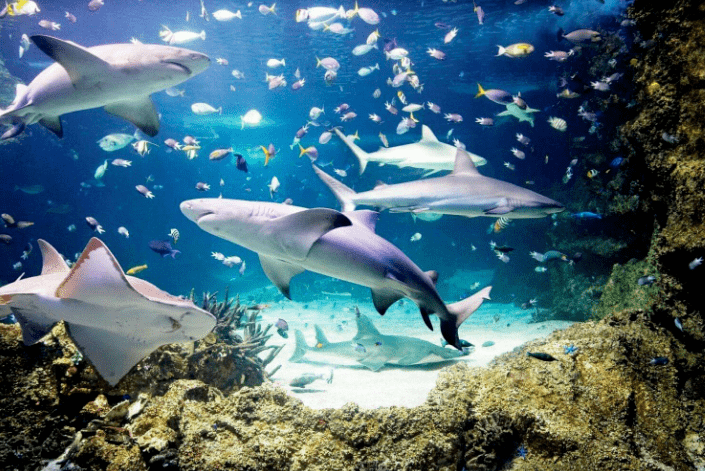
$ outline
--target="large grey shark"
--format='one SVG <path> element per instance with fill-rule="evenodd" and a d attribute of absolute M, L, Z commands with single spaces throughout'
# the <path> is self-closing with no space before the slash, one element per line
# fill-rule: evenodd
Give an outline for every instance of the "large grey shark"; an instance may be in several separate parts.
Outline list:
<path fill-rule="evenodd" d="M 39 74 L 29 85 L 17 84 L 15 98 L 10 107 L 0 112 L 0 122 L 13 124 L 15 130 L 10 136 L 18 135 L 27 125 L 39 122 L 61 138 L 63 134 L 60 118 L 63 114 L 99 107 L 132 123 L 149 136 L 155 136 L 159 129 L 159 118 L 149 95 L 181 83 L 206 69 L 211 60 L 204 54 L 186 49 L 162 45 L 134 44 L 110 44 L 86 48 L 72 42 L 42 35 L 35 35 L 30 38 L 39 49 L 56 61 Z"/>
<path fill-rule="evenodd" d="M 466 354 L 457 350 L 448 349 L 414 337 L 381 334 L 375 327 L 369 318 L 361 314 L 357 318 L 357 334 L 349 341 L 330 343 L 322 330 L 316 324 L 316 345 L 312 347 L 308 346 L 303 335 L 299 330 L 295 331 L 296 348 L 289 361 L 294 362 L 309 361 L 313 362 L 340 365 L 351 365 L 360 364 L 374 371 L 378 371 L 385 365 L 408 366 L 422 364 L 427 364 L 450 361 Z M 475 294 L 481 301 L 489 298 L 490 286 Z"/>
<path fill-rule="evenodd" d="M 372 190 L 358 193 L 330 176 L 314 165 L 313 170 L 331 190 L 339 201 L 344 211 L 352 211 L 359 205 L 373 206 L 394 212 L 431 213 L 476 217 L 481 216 L 511 218 L 540 218 L 566 209 L 559 202 L 513 184 L 480 175 L 466 151 L 456 148 L 455 166 L 452 173 L 445 176 L 389 185 L 379 184 Z"/>
<path fill-rule="evenodd" d="M 92 238 L 73 267 L 69 268 L 59 253 L 43 239 L 37 241 L 42 253 L 43 265 L 40 276 L 21 279 L 0 288 L 0 318 L 13 314 L 21 324 L 24 343 L 30 346 L 47 334 L 57 321 L 64 320 L 74 342 L 105 380 L 113 386 L 139 361 L 161 345 L 198 340 L 204 337 L 214 328 L 216 321 L 213 315 L 195 306 L 190 300 L 170 295 L 148 282 L 125 274 L 109 249 L 98 238 Z"/>
<path fill-rule="evenodd" d="M 401 168 L 410 167 L 428 169 L 433 171 L 452 170 L 454 165 L 456 151 L 456 147 L 439 141 L 428 126 L 422 125 L 422 138 L 419 142 L 387 148 L 381 147 L 378 151 L 368 153 L 363 150 L 337 128 L 333 130 L 350 149 L 358 159 L 359 163 L 360 175 L 365 171 L 367 164 L 371 161 L 389 165 L 394 165 Z M 475 165 L 480 166 L 486 164 L 486 159 L 475 154 L 469 153 Z"/>
<path fill-rule="evenodd" d="M 448 342 L 460 349 L 456 328 L 482 303 L 477 297 L 471 297 L 446 306 L 435 289 L 437 272 L 424 272 L 397 247 L 374 233 L 378 213 L 371 211 L 358 211 L 343 213 L 327 208 L 312 209 L 277 203 L 212 198 L 183 201 L 180 206 L 182 213 L 205 231 L 258 253 L 264 272 L 286 297 L 290 298 L 290 281 L 292 277 L 307 270 L 371 288 L 374 305 L 380 314 L 384 314 L 389 306 L 405 296 L 418 305 L 426 325 L 432 330 L 429 314 L 436 314 L 441 320 L 441 332 Z"/>

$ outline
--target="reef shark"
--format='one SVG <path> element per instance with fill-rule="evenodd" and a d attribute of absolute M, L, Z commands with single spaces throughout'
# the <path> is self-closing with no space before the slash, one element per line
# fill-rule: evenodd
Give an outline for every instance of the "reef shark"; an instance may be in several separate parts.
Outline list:
<path fill-rule="evenodd" d="M 372 161 L 397 166 L 401 168 L 410 167 L 434 170 L 430 173 L 443 170 L 452 170 L 454 165 L 456 151 L 456 147 L 439 141 L 428 126 L 422 125 L 422 137 L 419 142 L 388 148 L 380 147 L 379 151 L 367 153 L 355 144 L 353 140 L 347 137 L 336 127 L 334 131 L 356 156 L 359 162 L 360 175 L 364 172 L 368 163 Z M 475 154 L 469 153 L 475 165 L 480 166 L 486 164 L 486 159 Z"/>
<path fill-rule="evenodd" d="M 303 335 L 299 330 L 295 330 L 295 350 L 289 361 L 294 362 L 310 361 L 318 363 L 352 365 L 360 364 L 374 371 L 378 371 L 385 365 L 390 365 L 408 366 L 449 361 L 468 354 L 457 350 L 448 349 L 414 337 L 381 334 L 375 327 L 369 318 L 359 313 L 356 320 L 358 331 L 351 341 L 337 342 L 333 343 L 329 342 L 322 330 L 316 324 L 316 345 L 312 347 L 308 346 Z M 489 299 L 490 286 L 475 294 L 481 304 L 484 299 Z"/>
<path fill-rule="evenodd" d="M 205 337 L 215 326 L 216 321 L 213 315 L 195 306 L 190 300 L 170 295 L 145 280 L 125 275 L 118 262 L 105 244 L 96 238 L 92 238 L 71 270 L 55 248 L 41 238 L 37 241 L 42 253 L 43 263 L 41 275 L 18 280 L 0 288 L 0 318 L 13 314 L 21 325 L 25 345 L 32 345 L 45 336 L 58 321 L 64 320 L 70 335 L 79 349 L 108 383 L 115 385 L 139 361 L 161 345 L 193 341 Z"/>
<path fill-rule="evenodd" d="M 331 190 L 341 204 L 343 211 L 353 211 L 359 205 L 374 206 L 394 212 L 431 213 L 476 217 L 481 216 L 511 218 L 538 218 L 563 211 L 565 206 L 551 199 L 513 184 L 480 175 L 466 151 L 456 148 L 456 158 L 453 172 L 449 175 L 397 184 L 379 184 L 372 190 L 358 193 L 330 176 L 314 165 L 313 170 Z"/>
<path fill-rule="evenodd" d="M 429 315 L 436 314 L 441 320 L 441 334 L 450 344 L 460 349 L 457 328 L 479 305 L 475 296 L 447 305 L 442 301 L 435 287 L 438 274 L 433 271 L 424 272 L 398 248 L 374 232 L 379 213 L 371 211 L 358 211 L 343 213 L 327 208 L 310 209 L 279 203 L 210 198 L 184 201 L 180 206 L 182 213 L 205 231 L 258 253 L 264 272 L 286 297 L 290 299 L 290 280 L 294 276 L 308 270 L 371 288 L 374 306 L 383 315 L 391 305 L 403 297 L 409 298 L 419 306 L 423 320 L 433 330 Z"/>
<path fill-rule="evenodd" d="M 75 43 L 43 35 L 35 35 L 30 38 L 39 49 L 57 62 L 44 69 L 29 85 L 17 84 L 15 98 L 10 107 L 0 112 L 0 122 L 14 124 L 10 137 L 17 135 L 28 125 L 39 122 L 59 137 L 63 135 L 60 116 L 64 114 L 99 107 L 132 123 L 149 136 L 155 136 L 159 129 L 159 118 L 149 95 L 181 83 L 205 70 L 210 65 L 210 59 L 204 54 L 186 49 L 163 45 L 133 44 L 111 44 L 85 48 Z"/>
<path fill-rule="evenodd" d="M 498 114 L 497 116 L 513 116 L 519 120 L 519 122 L 525 121 L 530 123 L 533 128 L 534 125 L 534 117 L 531 113 L 535 113 L 540 111 L 529 107 L 523 109 L 514 103 L 510 103 L 506 105 L 506 110 Z"/>

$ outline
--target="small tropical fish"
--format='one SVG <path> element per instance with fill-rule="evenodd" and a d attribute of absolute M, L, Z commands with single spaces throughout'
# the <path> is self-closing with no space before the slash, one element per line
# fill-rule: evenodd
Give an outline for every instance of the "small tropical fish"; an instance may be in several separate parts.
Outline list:
<path fill-rule="evenodd" d="M 422 234 L 417 232 L 418 233 L 413 234 L 410 239 L 411 242 L 415 242 L 421 240 L 422 236 Z"/>
<path fill-rule="evenodd" d="M 122 226 L 118 228 L 117 231 L 121 236 L 122 234 L 125 238 L 129 238 L 129 231 L 123 226 Z"/>
<path fill-rule="evenodd" d="M 571 215 L 573 218 L 580 219 L 602 219 L 602 215 L 598 214 L 599 213 L 587 212 L 582 212 L 578 213 L 574 213 Z"/>
<path fill-rule="evenodd" d="M 378 87 L 373 93 L 373 98 L 377 99 L 378 98 L 381 96 L 381 91 Z"/>
<path fill-rule="evenodd" d="M 233 77 L 239 80 L 241 80 L 245 78 L 245 74 L 240 71 L 236 69 L 234 69 L 231 73 Z"/>
<path fill-rule="evenodd" d="M 277 332 L 280 336 L 284 338 L 288 338 L 288 333 L 289 327 L 287 321 L 283 319 L 279 318 L 274 325 L 274 326 L 277 330 Z"/>
<path fill-rule="evenodd" d="M 281 67 L 287 65 L 285 64 L 285 60 L 284 58 L 280 60 L 272 58 L 266 62 L 267 67 L 272 68 L 276 68 Z"/>
<path fill-rule="evenodd" d="M 267 185 L 269 189 L 270 193 L 270 197 L 273 198 L 275 193 L 277 192 L 280 186 L 280 182 L 276 176 L 273 176 L 271 182 Z"/>
<path fill-rule="evenodd" d="M 307 155 L 312 162 L 316 161 L 318 157 L 318 153 L 317 149 L 313 146 L 308 146 L 310 147 L 305 148 L 299 144 L 300 153 L 299 158 L 304 157 L 302 156 Z"/>
<path fill-rule="evenodd" d="M 180 237 L 180 233 L 177 228 L 172 228 L 169 233 L 168 235 L 171 237 L 175 245 L 177 243 Z"/>
<path fill-rule="evenodd" d="M 206 183 L 202 182 L 197 182 L 196 186 L 194 187 L 199 191 L 206 191 L 210 190 L 210 185 Z"/>
<path fill-rule="evenodd" d="M 236 168 L 241 171 L 248 173 L 248 169 L 246 160 L 244 158 L 241 154 L 235 154 L 236 160 Z"/>
<path fill-rule="evenodd" d="M 699 266 L 703 263 L 703 257 L 695 258 L 695 259 L 689 263 L 689 269 L 692 270 L 693 270 Z"/>
<path fill-rule="evenodd" d="M 247 125 L 250 127 L 255 127 L 259 125 L 263 117 L 257 110 L 253 109 L 248 111 L 245 115 L 241 116 L 241 131 Z"/>
<path fill-rule="evenodd" d="M 234 13 L 226 9 L 222 9 L 212 13 L 213 18 L 217 20 L 222 22 L 229 21 L 233 20 L 235 18 L 242 19 L 242 15 L 240 10 Z"/>
<path fill-rule="evenodd" d="M 670 360 L 666 357 L 655 357 L 649 361 L 649 364 L 653 366 L 664 366 L 668 364 Z"/>
<path fill-rule="evenodd" d="M 218 149 L 211 152 L 209 156 L 209 160 L 214 161 L 222 160 L 223 159 L 227 156 L 233 152 L 233 148 L 228 148 L 226 149 Z"/>
<path fill-rule="evenodd" d="M 389 143 L 387 138 L 381 131 L 378 136 L 385 148 L 387 148 L 389 147 Z"/>
<path fill-rule="evenodd" d="M 502 46 L 498 46 L 499 50 L 496 56 L 505 56 L 515 58 L 525 57 L 532 53 L 535 49 L 534 46 L 528 43 L 517 43 L 504 47 Z"/>
<path fill-rule="evenodd" d="M 153 240 L 148 243 L 148 247 L 155 252 L 163 257 L 170 256 L 174 259 L 177 254 L 181 253 L 180 251 L 173 249 L 170 242 L 166 240 Z"/>
<path fill-rule="evenodd" d="M 521 160 L 524 160 L 526 156 L 524 152 L 516 148 L 512 148 L 510 151 L 515 157 Z"/>
<path fill-rule="evenodd" d="M 217 109 L 206 103 L 202 103 L 194 103 L 191 105 L 191 109 L 194 114 L 201 115 L 208 115 L 216 113 L 222 114 L 222 106 Z"/>
<path fill-rule="evenodd" d="M 482 117 L 484 118 L 476 118 L 476 123 L 477 123 L 483 126 L 492 126 L 494 125 L 494 121 L 493 118 L 486 118 Z"/>
<path fill-rule="evenodd" d="M 33 195 L 39 194 L 43 192 L 44 192 L 45 188 L 41 185 L 40 184 L 36 184 L 34 185 L 19 186 L 17 185 L 15 186 L 14 191 L 20 190 L 22 192 L 26 194 Z"/>
<path fill-rule="evenodd" d="M 91 217 L 86 217 L 85 220 L 89 227 L 100 234 L 104 233 L 105 231 L 95 218 Z"/>
<path fill-rule="evenodd" d="M 217 59 L 216 57 L 216 62 L 220 65 L 226 66 L 229 65 L 229 61 L 228 60 L 224 58 L 218 57 Z"/>
<path fill-rule="evenodd" d="M 656 277 L 652 275 L 649 275 L 641 277 L 637 280 L 638 285 L 641 286 L 649 286 L 653 284 L 656 280 Z"/>
<path fill-rule="evenodd" d="M 538 273 L 543 273 L 547 271 L 547 268 L 544 266 L 539 266 L 535 267 L 534 271 Z"/>
<path fill-rule="evenodd" d="M 66 18 L 72 23 L 76 23 L 77 19 L 74 15 L 67 11 L 65 13 L 65 18 Z"/>
<path fill-rule="evenodd" d="M 154 195 L 148 188 L 143 185 L 137 185 L 136 184 L 135 189 L 146 198 L 149 199 L 153 199 Z"/>
<path fill-rule="evenodd" d="M 126 271 L 127 276 L 128 275 L 135 275 L 147 269 L 149 265 L 145 264 L 144 265 L 140 265 L 132 267 Z"/>
<path fill-rule="evenodd" d="M 456 113 L 446 113 L 444 116 L 445 119 L 450 122 L 458 123 L 463 121 L 463 119 L 461 115 Z"/>
<path fill-rule="evenodd" d="M 157 144 L 152 143 L 146 140 L 140 140 L 138 141 L 133 143 L 132 146 L 135 151 L 142 157 L 145 155 L 150 153 L 150 150 L 149 145 L 152 145 L 157 146 Z"/>
<path fill-rule="evenodd" d="M 260 146 L 265 156 L 265 166 L 268 166 L 269 160 L 272 158 L 276 155 L 277 151 L 273 144 L 271 142 L 267 148 L 263 147 L 265 146 Z"/>
<path fill-rule="evenodd" d="M 327 70 L 337 71 L 340 67 L 340 63 L 336 59 L 332 57 L 325 57 L 324 59 L 320 59 L 316 56 L 316 67 L 322 67 Z"/>
<path fill-rule="evenodd" d="M 591 179 L 592 179 L 598 175 L 599 173 L 599 171 L 595 169 L 592 169 L 587 172 L 587 177 Z"/>
<path fill-rule="evenodd" d="M 561 62 L 565 62 L 568 58 L 574 54 L 572 48 L 569 52 L 561 51 L 554 51 L 552 50 L 544 54 L 544 57 L 554 61 Z"/>
<path fill-rule="evenodd" d="M 376 70 L 380 70 L 378 62 L 373 66 L 363 67 L 358 70 L 358 75 L 362 77 L 369 75 Z"/>
<path fill-rule="evenodd" d="M 458 32 L 458 28 L 453 28 L 452 30 L 447 33 L 444 37 L 444 43 L 447 44 L 451 42 L 456 36 Z"/>
<path fill-rule="evenodd" d="M 555 117 L 549 117 L 548 122 L 550 126 L 557 130 L 562 132 L 566 131 L 567 127 L 567 124 L 565 120 L 561 118 Z"/>
<path fill-rule="evenodd" d="M 505 160 L 504 165 L 505 167 L 510 170 L 513 171 L 515 170 L 515 165 L 509 162 L 506 162 Z"/>
<path fill-rule="evenodd" d="M 54 31 L 56 31 L 60 30 L 60 24 L 47 20 L 42 20 L 38 23 L 40 27 Z"/>
<path fill-rule="evenodd" d="M 438 60 L 445 60 L 446 56 L 447 55 L 443 52 L 437 49 L 433 48 L 428 48 L 427 52 L 430 56 Z"/>

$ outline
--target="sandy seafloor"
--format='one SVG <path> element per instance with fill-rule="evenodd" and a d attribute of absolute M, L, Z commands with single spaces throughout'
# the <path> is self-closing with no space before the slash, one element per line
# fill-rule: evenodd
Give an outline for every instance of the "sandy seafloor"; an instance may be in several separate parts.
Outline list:
<path fill-rule="evenodd" d="M 362 366 L 346 366 L 319 364 L 306 362 L 294 363 L 288 361 L 295 349 L 294 329 L 303 331 L 309 346 L 315 346 L 314 324 L 319 324 L 330 342 L 351 341 L 357 331 L 355 320 L 354 306 L 358 306 L 362 314 L 367 315 L 382 334 L 412 336 L 440 345 L 440 331 L 437 317 L 431 316 L 435 331 L 430 331 L 425 325 L 415 304 L 408 300 L 399 301 L 383 316 L 378 315 L 371 302 L 357 304 L 349 297 L 330 296 L 326 299 L 307 303 L 286 300 L 273 303 L 262 312 L 262 325 L 276 322 L 280 317 L 289 323 L 289 336 L 287 340 L 275 333 L 269 344 L 285 344 L 284 348 L 268 367 L 269 372 L 278 365 L 282 367 L 271 377 L 272 381 L 288 390 L 307 406 L 315 409 L 338 408 L 351 401 L 366 409 L 393 406 L 415 407 L 422 404 L 435 384 L 440 369 L 454 362 L 410 367 L 386 366 L 376 373 Z M 462 361 L 471 366 L 484 367 L 496 356 L 512 350 L 528 341 L 549 335 L 553 331 L 569 327 L 573 322 L 559 321 L 531 323 L 531 311 L 521 309 L 511 304 L 486 302 L 459 329 L 460 338 L 471 342 L 475 347 L 473 352 L 454 361 Z M 317 380 L 303 389 L 289 387 L 289 381 L 304 373 L 329 373 L 331 367 L 335 368 L 332 384 L 327 384 L 325 380 Z M 495 342 L 491 347 L 481 347 L 487 341 Z"/>

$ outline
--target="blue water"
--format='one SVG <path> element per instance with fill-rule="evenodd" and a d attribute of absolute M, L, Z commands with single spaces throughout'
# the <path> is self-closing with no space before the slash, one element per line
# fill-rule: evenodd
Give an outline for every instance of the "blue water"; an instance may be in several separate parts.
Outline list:
<path fill-rule="evenodd" d="M 101 237 L 125 269 L 148 263 L 141 277 L 172 293 L 221 290 L 229 284 L 232 292 L 246 292 L 269 284 L 255 254 L 204 232 L 179 212 L 180 201 L 205 196 L 271 201 L 267 186 L 274 175 L 282 182 L 274 201 L 291 198 L 297 206 L 338 208 L 335 198 L 311 171 L 309 160 L 288 149 L 297 130 L 306 123 L 311 106 L 325 107 L 324 121 L 341 124 L 333 108 L 347 102 L 359 117 L 343 126 L 347 135 L 359 130 L 361 147 L 372 152 L 379 146 L 378 132 L 386 134 L 392 146 L 419 140 L 421 124 L 427 124 L 442 141 L 450 130 L 473 152 L 489 160 L 480 173 L 524 186 L 562 202 L 575 213 L 584 209 L 570 206 L 570 187 L 560 181 L 570 161 L 567 148 L 572 138 L 584 137 L 587 150 L 601 141 L 576 114 L 579 104 L 600 98 L 593 93 L 576 100 L 558 101 L 558 76 L 587 68 L 587 59 L 600 52 L 600 46 L 590 46 L 581 61 L 562 65 L 542 57 L 548 50 L 567 50 L 572 45 L 555 37 L 558 29 L 588 28 L 617 33 L 624 2 L 573 1 L 562 5 L 567 15 L 559 18 L 548 12 L 549 2 L 480 2 L 486 13 L 485 24 L 479 25 L 471 2 L 445 3 L 438 1 L 364 2 L 381 16 L 380 30 L 382 38 L 396 38 L 399 46 L 407 49 L 424 89 L 420 95 L 407 84 L 402 89 L 410 102 L 435 102 L 447 113 L 461 113 L 465 121 L 454 125 L 427 110 L 415 114 L 422 122 L 406 134 L 397 137 L 394 130 L 402 115 L 392 116 L 382 106 L 399 91 L 386 85 L 392 66 L 378 49 L 358 58 L 350 52 L 376 28 L 357 18 L 352 21 L 353 35 L 340 36 L 313 30 L 293 19 L 296 9 L 315 6 L 307 2 L 279 2 L 277 16 L 259 14 L 256 3 L 205 0 L 209 12 L 223 8 L 242 11 L 243 19 L 224 23 L 199 19 L 199 1 L 109 0 L 97 13 L 89 13 L 83 0 L 42 2 L 39 16 L 0 19 L 0 55 L 10 73 L 27 83 L 52 62 L 33 44 L 21 60 L 16 56 L 21 34 L 50 34 L 86 46 L 129 41 L 133 36 L 143 42 L 159 43 L 160 24 L 177 30 L 206 31 L 208 39 L 181 46 L 207 53 L 213 62 L 208 70 L 177 87 L 186 91 L 183 98 L 156 93 L 152 97 L 162 118 L 160 134 L 149 140 L 160 145 L 142 159 L 129 147 L 113 153 L 103 152 L 95 142 L 109 133 L 134 133 L 133 126 L 96 108 L 62 117 L 65 138 L 59 139 L 38 125 L 30 126 L 23 139 L 0 146 L 2 177 L 0 181 L 0 212 L 12 214 L 16 219 L 36 222 L 31 228 L 2 230 L 15 238 L 12 245 L 0 246 L 0 281 L 9 282 L 23 272 L 34 276 L 42 267 L 37 247 L 20 270 L 12 270 L 27 242 L 43 237 L 72 260 L 94 234 L 84 221 L 87 216 L 95 217 L 107 231 Z M 545 235 L 553 219 L 517 220 L 501 234 L 486 234 L 492 219 L 445 216 L 437 222 L 414 221 L 408 214 L 382 214 L 377 232 L 397 245 L 423 269 L 438 269 L 441 279 L 450 277 L 459 269 L 475 271 L 494 270 L 503 265 L 488 246 L 490 240 L 516 248 L 510 269 L 502 268 L 505 297 L 529 298 L 547 288 L 548 276 L 536 272 L 527 252 L 551 250 Z M 317 146 L 320 163 L 349 171 L 343 182 L 359 191 L 371 189 L 375 181 L 400 182 L 420 178 L 424 171 L 372 165 L 359 177 L 354 155 L 335 137 L 326 145 L 317 144 L 323 127 L 311 127 L 301 144 Z M 473 122 L 478 117 L 492 117 L 504 109 L 484 98 L 474 99 L 478 81 L 485 87 L 520 92 L 530 107 L 539 109 L 534 127 L 509 118 L 488 129 Z M 314 299 L 321 288 L 351 291 L 360 302 L 371 303 L 368 290 L 305 273 L 291 282 L 294 299 Z M 203 147 L 198 158 L 189 162 L 181 152 L 168 152 L 163 139 L 182 139 L 187 133 L 201 138 Z M 170 228 L 178 228 L 182 237 L 175 246 L 181 253 L 175 260 L 160 257 L 147 247 L 151 239 L 167 239 Z M 131 168 L 109 167 L 102 188 L 81 188 L 81 182 L 91 183 L 97 165 L 117 157 L 133 161 Z M 232 160 L 209 162 L 209 151 L 229 147 L 245 156 L 251 173 L 238 172 Z M 531 42 L 537 50 L 525 59 L 495 57 L 497 46 L 518 42 Z M 335 56 L 342 66 L 332 87 L 324 84 L 322 68 L 317 69 L 315 57 Z M 254 107 L 264 115 L 266 126 L 240 131 L 238 117 Z M 240 256 L 248 264 L 244 276 L 211 258 L 211 252 Z M 200 117 L 192 114 L 190 104 L 201 101 L 223 109 L 223 116 Z M 264 73 L 284 73 L 289 87 L 268 91 Z M 447 46 L 442 43 L 446 31 L 433 26 L 437 21 L 460 28 L 457 38 Z M 138 184 L 162 185 L 153 200 L 144 199 L 133 187 Z M 546 123 L 549 115 L 565 118 L 569 131 L 560 134 Z M 15 186 L 42 184 L 46 191 L 33 196 L 14 190 Z M 265 167 L 260 145 L 278 147 L 279 154 Z M 61 31 L 49 33 L 36 24 L 41 18 L 61 23 Z M 70 204 L 74 210 L 64 216 L 45 212 L 53 204 Z M 264 65 L 269 58 L 286 59 L 286 67 L 273 72 Z M 307 84 L 299 91 L 290 89 L 297 67 Z M 436 61 L 425 52 L 431 46 L 447 53 L 446 61 Z M 379 63 L 381 70 L 360 78 L 357 69 Z M 527 159 L 519 162 L 509 151 L 513 146 L 527 151 Z M 520 132 L 533 140 L 526 150 L 514 138 Z M 385 120 L 381 126 L 367 119 L 368 113 L 377 113 Z M 213 187 L 207 194 L 195 190 L 199 180 Z M 230 73 L 235 68 L 245 73 L 245 80 L 235 80 Z M 66 9 L 79 18 L 73 25 L 63 17 Z M 463 293 L 440 290 L 449 302 Z M 119 225 L 129 228 L 129 240 L 116 233 Z M 505 160 L 516 165 L 514 173 L 503 167 Z M 227 58 L 229 66 L 215 64 L 216 57 Z M 416 231 L 424 236 L 418 242 L 409 241 Z M 380 99 L 371 97 L 376 87 L 383 91 Z M 66 230 L 75 223 L 76 232 Z"/>

